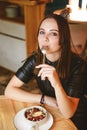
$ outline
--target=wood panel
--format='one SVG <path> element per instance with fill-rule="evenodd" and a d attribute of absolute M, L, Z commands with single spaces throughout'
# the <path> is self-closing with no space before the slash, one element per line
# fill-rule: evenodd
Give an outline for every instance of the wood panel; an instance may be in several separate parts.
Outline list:
<path fill-rule="evenodd" d="M 26 32 L 26 38 L 27 50 L 27 54 L 29 54 L 34 50 L 36 49 L 37 43 L 37 31 L 39 24 L 41 20 L 44 16 L 43 14 L 44 10 L 44 5 L 37 5 L 33 6 L 30 6 L 32 7 L 26 6 L 24 8 L 25 15 L 24 13 L 25 18 Z"/>

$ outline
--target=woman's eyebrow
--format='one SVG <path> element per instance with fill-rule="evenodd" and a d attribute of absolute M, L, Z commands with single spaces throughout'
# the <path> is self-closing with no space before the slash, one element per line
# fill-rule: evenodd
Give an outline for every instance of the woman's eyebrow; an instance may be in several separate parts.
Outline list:
<path fill-rule="evenodd" d="M 59 32 L 60 31 L 56 29 L 52 29 L 49 31 L 55 31 Z"/>
<path fill-rule="evenodd" d="M 56 29 L 52 29 L 49 31 L 54 31 L 58 32 L 60 31 Z M 44 28 L 40 28 L 39 30 L 46 30 Z"/>
<path fill-rule="evenodd" d="M 39 28 L 39 30 L 46 30 L 43 28 Z"/>

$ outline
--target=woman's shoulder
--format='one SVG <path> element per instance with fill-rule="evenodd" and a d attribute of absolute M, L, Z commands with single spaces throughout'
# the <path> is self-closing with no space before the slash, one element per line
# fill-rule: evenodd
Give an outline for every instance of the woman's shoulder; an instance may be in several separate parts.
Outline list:
<path fill-rule="evenodd" d="M 37 52 L 35 52 L 31 53 L 24 61 L 24 64 L 31 64 L 29 63 L 33 64 L 34 63 L 35 65 L 37 57 Z"/>
<path fill-rule="evenodd" d="M 82 70 L 86 70 L 87 73 L 87 62 L 77 54 L 73 53 L 72 52 L 71 59 L 71 68 L 78 69 L 79 71 Z"/>
<path fill-rule="evenodd" d="M 19 68 L 15 74 L 20 80 L 26 83 L 30 80 L 28 79 L 30 79 L 33 77 L 33 73 L 36 63 L 36 57 L 37 55 L 34 51 L 29 57 L 24 60 L 24 64 Z"/>
<path fill-rule="evenodd" d="M 28 56 L 23 62 L 24 62 L 23 65 L 18 69 L 25 70 L 30 70 L 32 68 L 33 69 L 34 68 L 36 64 L 37 54 L 38 53 L 34 52 Z"/>
<path fill-rule="evenodd" d="M 36 60 L 37 54 L 37 52 L 35 51 L 31 53 L 26 59 L 26 61 L 31 59 L 32 60 Z"/>
<path fill-rule="evenodd" d="M 75 53 L 71 53 L 71 60 L 75 62 L 76 63 L 82 63 L 87 64 L 87 63 L 82 57 Z"/>

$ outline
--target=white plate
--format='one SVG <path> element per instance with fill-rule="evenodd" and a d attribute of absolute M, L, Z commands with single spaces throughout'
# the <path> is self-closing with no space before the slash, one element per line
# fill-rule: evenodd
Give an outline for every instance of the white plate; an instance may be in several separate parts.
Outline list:
<path fill-rule="evenodd" d="M 48 120 L 44 123 L 46 124 L 41 125 L 38 130 L 48 130 L 52 127 L 53 123 L 53 117 L 50 112 L 49 114 L 48 112 Z"/>
<path fill-rule="evenodd" d="M 53 123 L 53 118 L 52 114 L 48 112 L 48 118 L 46 122 L 40 126 L 39 126 L 38 130 L 48 130 L 52 127 Z M 18 123 L 19 118 L 18 120 L 19 116 L 19 113 L 21 112 L 17 113 L 15 117 L 14 118 L 13 123 L 14 121 L 14 125 L 17 130 L 21 130 L 20 125 L 20 123 Z M 26 130 L 29 130 L 29 128 L 27 129 L 26 127 Z M 25 130 L 25 129 L 24 128 L 24 130 Z"/>

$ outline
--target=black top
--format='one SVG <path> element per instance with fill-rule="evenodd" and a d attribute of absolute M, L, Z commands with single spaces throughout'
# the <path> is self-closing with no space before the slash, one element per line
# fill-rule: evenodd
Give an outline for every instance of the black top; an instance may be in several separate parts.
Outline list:
<path fill-rule="evenodd" d="M 60 79 L 63 87 L 68 96 L 73 97 L 80 98 L 80 102 L 79 103 L 78 108 L 72 119 L 79 129 L 80 130 L 81 127 L 81 124 L 83 120 L 87 118 L 86 113 L 87 115 L 87 98 L 84 97 L 85 93 L 87 96 L 87 84 L 86 86 L 87 82 L 86 80 L 87 76 L 87 63 L 78 56 L 77 55 L 72 53 L 71 60 L 70 70 L 69 75 L 66 79 Z M 55 93 L 54 88 L 53 88 L 47 78 L 45 81 L 42 81 L 40 77 L 37 76 L 37 74 L 34 74 L 34 71 L 36 63 L 36 55 L 34 54 L 30 56 L 26 61 L 22 67 L 17 71 L 15 75 L 22 81 L 25 83 L 26 83 L 31 79 L 32 79 L 34 76 L 37 81 L 38 85 L 38 86 L 42 92 L 43 93 L 46 95 L 50 96 L 55 97 Z M 55 67 L 58 73 L 57 62 L 59 61 L 53 62 L 52 62 L 47 59 L 46 60 L 46 64 L 48 64 Z M 77 122 L 77 120 L 81 120 L 81 123 Z M 85 130 L 83 129 L 83 125 L 82 123 L 82 128 L 81 130 Z M 80 129 L 79 127 L 80 124 Z"/>

